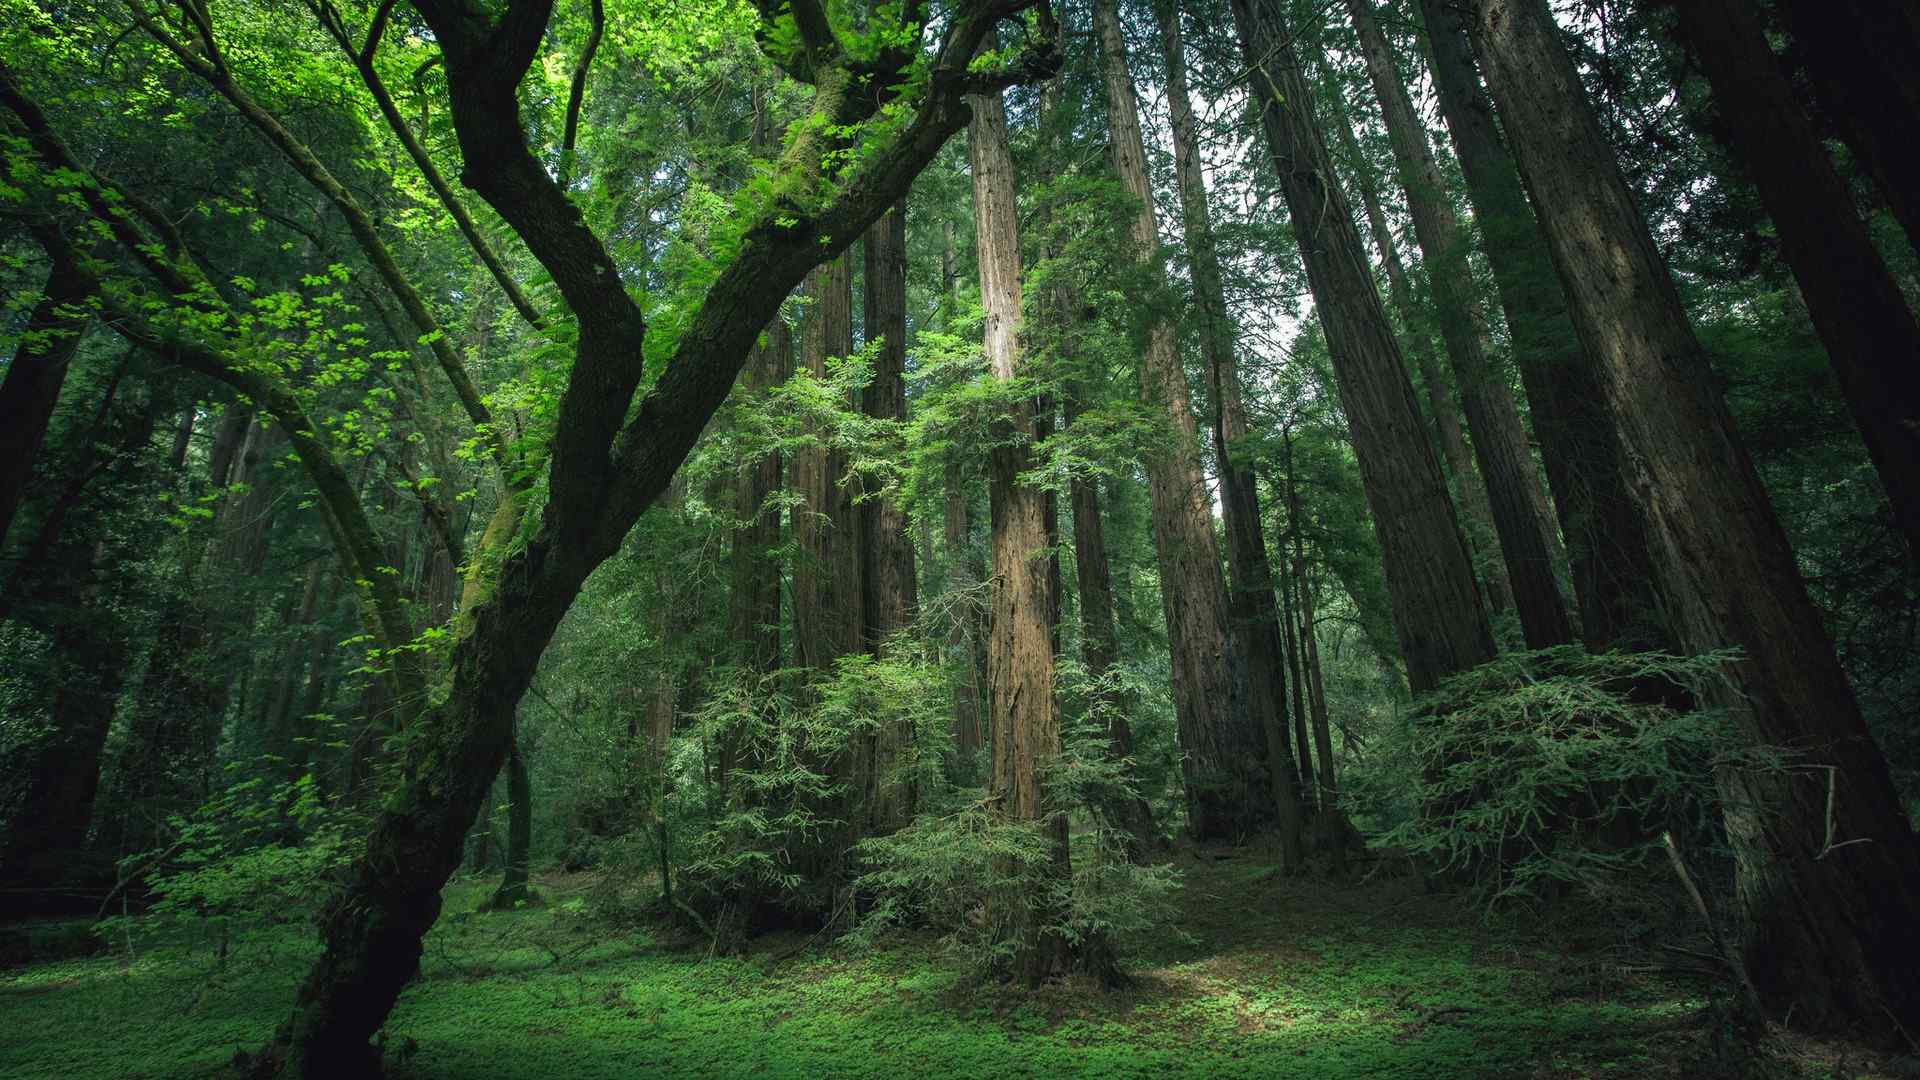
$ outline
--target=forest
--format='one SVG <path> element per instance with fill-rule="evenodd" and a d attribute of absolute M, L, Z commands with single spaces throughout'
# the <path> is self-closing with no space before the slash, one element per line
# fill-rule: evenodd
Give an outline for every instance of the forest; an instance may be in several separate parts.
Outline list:
<path fill-rule="evenodd" d="M 1848 1078 L 1920 1075 L 1920 4 L 1889 0 L 0 0 L 0 1078 L 949 1077 Z"/>

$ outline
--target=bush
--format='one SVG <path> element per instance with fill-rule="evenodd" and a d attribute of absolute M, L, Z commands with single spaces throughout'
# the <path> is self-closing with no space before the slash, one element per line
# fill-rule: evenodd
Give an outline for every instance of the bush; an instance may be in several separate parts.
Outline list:
<path fill-rule="evenodd" d="M 1711 710 L 1682 711 L 1645 688 L 1660 685 L 1696 690 L 1715 678 L 1734 655 L 1725 651 L 1688 658 L 1659 653 L 1589 655 L 1575 646 L 1510 654 L 1448 680 L 1375 746 L 1368 769 L 1356 771 L 1347 785 L 1353 809 L 1386 830 L 1380 842 L 1407 850 L 1443 874 L 1469 877 L 1490 902 L 1546 895 L 1573 885 L 1600 889 L 1608 876 L 1653 858 L 1661 831 L 1690 835 L 1718 833 L 1719 804 L 1712 773 L 1720 766 L 1770 767 L 1769 755 L 1744 745 L 1725 715 Z"/>

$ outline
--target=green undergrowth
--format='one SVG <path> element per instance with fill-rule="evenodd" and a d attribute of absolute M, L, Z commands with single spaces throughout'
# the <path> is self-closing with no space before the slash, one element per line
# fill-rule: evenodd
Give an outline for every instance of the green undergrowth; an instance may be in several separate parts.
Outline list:
<path fill-rule="evenodd" d="M 1622 974 L 1562 955 L 1524 924 L 1490 927 L 1459 901 L 1423 895 L 1410 880 L 1341 885 L 1276 875 L 1258 853 L 1210 853 L 1186 865 L 1184 933 L 1133 959 L 1131 985 L 1112 991 L 1072 981 L 1030 993 L 968 979 L 929 939 L 905 934 L 861 953 L 793 937 L 761 941 L 746 958 L 714 958 L 698 943 L 591 923 L 565 881 L 546 881 L 551 904 L 509 912 L 471 914 L 488 889 L 478 881 L 455 886 L 427 946 L 422 979 L 407 991 L 387 1030 L 391 1073 L 406 1078 L 785 1077 L 1628 1077 L 1693 1075 L 1702 1030 L 1671 1022 L 1699 1009 L 1701 986 Z M 112 954 L 0 972 L 0 1076 L 72 1079 L 207 1076 L 261 1039 L 282 1016 L 313 946 L 308 928 L 290 923 L 235 935 L 222 962 L 216 941 L 122 942 Z"/>

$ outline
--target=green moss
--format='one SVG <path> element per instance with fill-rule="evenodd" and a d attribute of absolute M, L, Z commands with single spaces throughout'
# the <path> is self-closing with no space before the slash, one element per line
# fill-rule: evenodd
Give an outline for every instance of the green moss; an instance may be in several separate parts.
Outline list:
<path fill-rule="evenodd" d="M 791 1077 L 1395 1077 L 1634 1077 L 1684 1074 L 1673 1049 L 1699 1037 L 1686 1031 L 1651 1039 L 1623 1032 L 1697 1005 L 1686 988 L 1642 982 L 1598 998 L 1570 997 L 1535 943 L 1489 929 L 1439 902 L 1415 897 L 1412 910 L 1364 890 L 1249 874 L 1242 868 L 1190 872 L 1191 939 L 1134 963 L 1135 985 L 1112 993 L 1073 983 L 1029 993 L 966 979 L 925 940 L 906 936 L 870 953 L 831 950 L 775 959 L 795 943 L 768 944 L 767 955 L 727 959 L 583 922 L 575 904 L 473 915 L 491 881 L 457 885 L 427 945 L 421 979 L 408 989 L 387 1030 L 397 1078 Z M 203 1076 L 259 1042 L 282 1016 L 313 947 L 308 929 L 292 924 L 255 930 L 232 940 L 224 966 L 212 941 L 178 940 L 91 958 L 17 969 L 0 978 L 0 1076 L 74 1079 Z M 1236 890 L 1233 911 L 1210 906 L 1223 889 Z"/>

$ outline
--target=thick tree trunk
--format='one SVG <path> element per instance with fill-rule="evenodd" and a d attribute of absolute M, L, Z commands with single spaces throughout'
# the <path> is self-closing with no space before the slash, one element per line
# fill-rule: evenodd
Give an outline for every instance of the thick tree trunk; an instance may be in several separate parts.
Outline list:
<path fill-rule="evenodd" d="M 1351 164 L 1353 182 L 1388 282 L 1388 297 L 1401 319 L 1406 346 L 1426 392 L 1435 435 L 1457 502 L 1469 525 L 1466 538 L 1477 569 L 1482 571 L 1482 583 L 1490 613 L 1501 614 L 1513 607 L 1512 589 L 1504 560 L 1479 557 L 1498 536 L 1486 486 L 1474 463 L 1461 422 L 1459 406 L 1450 382 L 1442 376 L 1434 352 L 1431 323 L 1418 301 L 1383 208 L 1373 168 L 1357 141 L 1346 109 L 1344 82 L 1322 54 L 1316 56 L 1323 84 L 1328 88 L 1329 126 Z"/>
<path fill-rule="evenodd" d="M 1700 61 L 1712 87 L 1734 151 L 1744 162 L 1779 233 L 1783 255 L 1796 278 L 1913 557 L 1920 558 L 1920 381 L 1913 370 L 1920 359 L 1920 326 L 1853 207 L 1850 191 L 1837 173 L 1766 40 L 1758 15 L 1745 0 L 1695 0 L 1674 6 L 1684 40 Z M 1900 144 L 1915 163 L 1912 131 Z M 1920 169 L 1914 170 L 1909 182 L 1920 183 Z M 1876 122 L 1861 117 L 1854 122 L 1866 127 Z"/>
<path fill-rule="evenodd" d="M 841 482 L 847 471 L 846 454 L 823 443 L 795 451 L 790 482 L 804 501 L 791 512 L 796 558 L 792 576 L 796 663 L 823 678 L 831 675 L 835 659 L 862 651 L 862 591 L 860 587 L 859 530 L 853 491 Z M 825 379 L 827 358 L 851 354 L 851 278 L 848 257 L 843 254 L 808 274 L 808 294 L 812 299 L 802 331 L 800 368 L 816 379 Z"/>
<path fill-rule="evenodd" d="M 1383 116 L 1437 310 L 1437 319 L 1472 433 L 1474 453 L 1485 485 L 1516 608 L 1528 647 L 1539 649 L 1570 643 L 1574 633 L 1555 574 L 1548 510 L 1517 408 L 1504 378 L 1491 364 L 1485 323 L 1468 262 L 1469 249 L 1455 219 L 1447 188 L 1387 41 L 1373 16 L 1374 0 L 1346 0 Z"/>
<path fill-rule="evenodd" d="M 1868 171 L 1916 249 L 1920 249 L 1920 144 L 1913 136 L 1913 117 L 1920 114 L 1920 81 L 1913 77 L 1914 56 L 1920 55 L 1920 12 L 1903 0 L 1784 0 L 1776 6 L 1785 16 L 1819 101 L 1835 122 L 1845 141 Z"/>
<path fill-rule="evenodd" d="M 1227 593 L 1213 527 L 1210 493 L 1200 462 L 1197 432 L 1175 329 L 1169 318 L 1159 314 L 1148 324 L 1142 366 L 1142 397 L 1170 420 L 1172 440 L 1145 461 L 1165 618 L 1172 659 L 1172 686 L 1187 794 L 1189 832 L 1202 839 L 1243 835 L 1270 818 L 1271 784 L 1266 767 L 1266 739 L 1247 716 L 1245 689 L 1236 679 L 1229 635 Z M 1105 70 L 1113 166 L 1140 206 L 1131 232 L 1136 258 L 1147 265 L 1158 267 L 1158 236 L 1133 83 L 1128 68 L 1115 0 L 1099 0 L 1093 10 Z"/>
<path fill-rule="evenodd" d="M 1065 808 L 1049 804 L 1041 778 L 1061 748 L 1054 684 L 1053 601 L 1044 492 L 1019 480 L 1032 464 L 1033 450 L 1023 437 L 1034 429 L 1031 403 L 1010 403 L 995 423 L 999 434 L 991 465 L 993 611 L 988 652 L 989 713 L 993 734 L 991 794 L 999 814 L 1008 822 L 1038 825 L 1051 848 L 1049 881 L 1004 898 L 1008 931 L 1013 938 L 1012 975 L 1029 986 L 1066 973 L 1073 952 L 1059 925 L 1062 914 L 1049 895 L 1070 876 Z M 974 191 L 977 248 L 986 321 L 985 350 L 992 378 L 1009 383 L 1020 375 L 1021 264 L 1014 192 L 1015 180 L 1002 100 L 998 93 L 972 97 L 968 144 Z"/>
<path fill-rule="evenodd" d="M 0 387 L 0 446 L 0 545 L 4 545 L 12 521 L 20 505 L 68 370 L 91 318 L 81 307 L 91 292 L 91 278 L 74 266 L 68 245 L 56 242 L 47 248 L 52 263 L 39 300 L 33 307 Z"/>
<path fill-rule="evenodd" d="M 1183 213 L 1183 228 L 1200 322 L 1200 338 L 1211 401 L 1211 433 L 1219 476 L 1232 585 L 1228 608 L 1234 639 L 1245 662 L 1248 712 L 1264 739 L 1283 866 L 1297 868 L 1305 858 L 1302 800 L 1293 768 L 1286 727 L 1284 655 L 1254 472 L 1245 462 L 1233 459 L 1237 444 L 1247 436 L 1249 427 L 1235 355 L 1234 329 L 1225 305 L 1221 268 L 1212 228 L 1195 119 L 1188 93 L 1185 52 L 1177 7 L 1164 1 L 1156 5 L 1167 68 L 1166 88 L 1171 117 L 1176 173 Z"/>
<path fill-rule="evenodd" d="M 1333 170 L 1312 114 L 1311 97 L 1277 0 L 1234 0 L 1233 13 L 1244 55 L 1253 72 L 1253 93 L 1260 106 L 1264 130 L 1307 269 L 1318 315 L 1327 336 L 1383 559 L 1409 681 L 1417 694 L 1432 689 L 1442 678 L 1494 658 L 1494 643 L 1466 547 L 1436 459 L 1421 430 L 1419 413 L 1400 353 L 1365 260 L 1346 199 L 1331 181 Z"/>
<path fill-rule="evenodd" d="M 1472 36 L 1567 293 L 1574 321 L 1616 417 L 1616 435 L 1629 482 L 1651 522 L 1655 577 L 1668 626 L 1689 652 L 1738 645 L 1743 657 L 1728 666 L 1729 686 L 1709 694 L 1757 744 L 1784 748 L 1794 756 L 1788 772 L 1725 770 L 1721 779 L 1745 925 L 1745 963 L 1766 1005 L 1815 1030 L 1883 1029 L 1882 1016 L 1909 1031 L 1920 1028 L 1920 970 L 1903 958 L 1920 953 L 1920 849 L 1793 561 L 1791 550 L 1744 450 L 1672 282 L 1612 156 L 1544 0 L 1475 0 Z"/>
<path fill-rule="evenodd" d="M 874 362 L 873 378 L 863 393 L 862 410 L 867 416 L 899 422 L 906 420 L 904 369 L 906 346 L 905 238 L 906 208 L 902 201 L 866 231 L 864 243 L 865 339 L 882 341 Z M 910 625 L 918 601 L 913 544 L 904 507 L 891 497 L 869 497 L 860 507 L 864 637 L 867 649 L 878 655 L 888 637 Z M 874 732 L 870 748 L 872 789 L 867 797 L 869 833 L 888 834 L 907 824 L 913 816 L 917 793 L 909 778 L 899 775 L 912 746 L 913 732 L 895 725 Z"/>
<path fill-rule="evenodd" d="M 1499 294 L 1569 556 L 1573 588 L 1579 604 L 1582 640 L 1594 651 L 1667 647 L 1668 637 L 1655 626 L 1650 547 L 1643 514 L 1626 488 L 1607 403 L 1568 315 L 1566 298 L 1517 172 L 1496 125 L 1493 108 L 1480 83 L 1462 14 L 1445 0 L 1422 0 L 1436 89 Z"/>
<path fill-rule="evenodd" d="M 739 465 L 735 481 L 734 512 L 741 523 L 732 531 L 729 639 L 740 652 L 739 661 L 752 671 L 764 674 L 779 668 L 781 661 L 781 566 L 773 553 L 780 540 L 780 513 L 777 504 L 768 504 L 769 497 L 780 486 L 783 469 L 780 452 L 774 450 Z M 744 391 L 756 400 L 792 375 L 792 334 L 784 321 L 777 318 L 768 325 L 748 360 Z"/>

